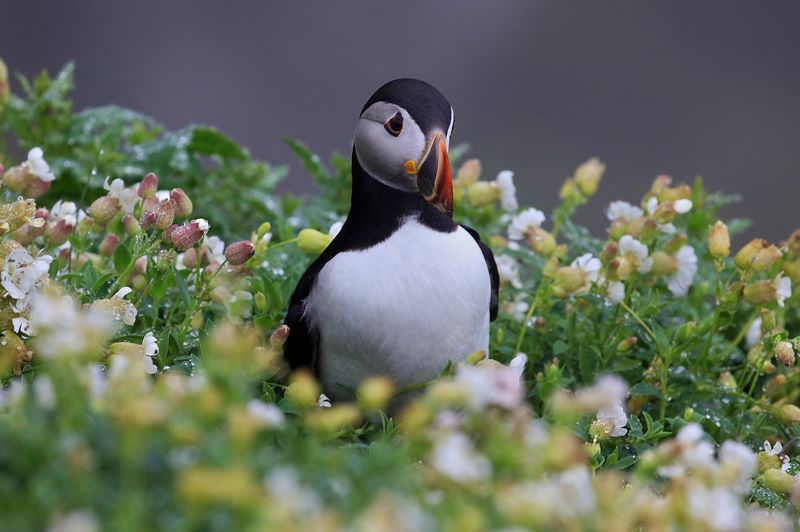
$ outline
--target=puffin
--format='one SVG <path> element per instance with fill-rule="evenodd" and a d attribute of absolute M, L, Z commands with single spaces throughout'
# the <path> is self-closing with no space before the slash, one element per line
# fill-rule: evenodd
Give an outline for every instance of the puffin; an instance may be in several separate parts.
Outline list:
<path fill-rule="evenodd" d="M 352 154 L 352 186 L 350 211 L 338 234 L 302 275 L 291 297 L 284 323 L 290 328 L 283 354 L 292 371 L 304 368 L 315 374 L 325 394 L 333 401 L 351 400 L 360 383 L 370 376 L 388 377 L 399 391 L 436 378 L 451 363 L 460 363 L 476 351 L 488 352 L 490 322 L 497 317 L 499 276 L 493 254 L 474 229 L 453 221 L 453 186 L 448 150 L 455 119 L 452 106 L 439 90 L 421 80 L 405 78 L 384 83 L 366 102 L 356 124 Z"/>

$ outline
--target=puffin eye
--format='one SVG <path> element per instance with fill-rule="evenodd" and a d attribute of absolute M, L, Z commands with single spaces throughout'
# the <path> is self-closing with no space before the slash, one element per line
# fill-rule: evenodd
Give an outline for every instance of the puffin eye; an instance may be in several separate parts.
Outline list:
<path fill-rule="evenodd" d="M 384 124 L 386 131 L 395 137 L 399 136 L 402 131 L 403 125 L 403 118 L 402 113 L 398 112 L 390 118 Z"/>

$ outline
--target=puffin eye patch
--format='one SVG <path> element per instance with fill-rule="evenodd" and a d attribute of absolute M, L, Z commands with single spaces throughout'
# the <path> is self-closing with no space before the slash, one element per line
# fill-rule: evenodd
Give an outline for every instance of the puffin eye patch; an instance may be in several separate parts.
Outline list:
<path fill-rule="evenodd" d="M 384 127 L 388 133 L 395 137 L 399 136 L 402 131 L 403 127 L 403 115 L 399 112 L 398 112 L 390 118 L 384 123 Z"/>

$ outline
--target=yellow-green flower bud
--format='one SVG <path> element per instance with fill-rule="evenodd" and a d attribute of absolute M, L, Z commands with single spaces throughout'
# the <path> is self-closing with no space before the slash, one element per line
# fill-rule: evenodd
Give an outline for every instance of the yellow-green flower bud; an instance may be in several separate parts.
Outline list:
<path fill-rule="evenodd" d="M 666 252 L 660 251 L 654 251 L 651 256 L 653 261 L 652 272 L 654 275 L 661 276 L 666 276 L 671 274 L 677 270 L 678 266 L 678 262 L 676 258 Z"/>
<path fill-rule="evenodd" d="M 769 469 L 763 473 L 763 474 L 760 478 L 761 483 L 768 488 L 778 493 L 787 494 L 791 493 L 798 481 L 794 476 L 779 469 Z"/>
<path fill-rule="evenodd" d="M 554 277 L 559 267 L 559 262 L 557 258 L 551 257 L 544 265 L 542 270 L 543 276 L 550 278 Z"/>
<path fill-rule="evenodd" d="M 548 256 L 554 252 L 556 248 L 556 242 L 554 237 L 547 231 L 541 228 L 532 228 L 528 234 L 528 242 L 531 248 L 538 254 L 542 256 Z"/>
<path fill-rule="evenodd" d="M 760 280 L 744 287 L 744 293 L 745 299 L 750 303 L 754 305 L 764 305 L 777 300 L 777 294 L 775 286 L 773 282 L 769 280 Z"/>
<path fill-rule="evenodd" d="M 771 268 L 777 260 L 782 257 L 782 253 L 775 245 L 771 245 L 761 250 L 756 254 L 751 263 L 751 269 L 755 272 L 762 272 Z"/>
<path fill-rule="evenodd" d="M 314 229 L 307 228 L 300 231 L 297 244 L 300 249 L 308 253 L 318 255 L 329 245 L 332 240 L 332 236 Z"/>
<path fill-rule="evenodd" d="M 578 188 L 583 195 L 589 197 L 595 194 L 599 186 L 600 181 L 605 170 L 605 165 L 597 158 L 592 158 L 582 164 L 577 168 L 574 176 L 574 180 Z"/>
<path fill-rule="evenodd" d="M 190 199 L 184 190 L 180 188 L 175 188 L 170 193 L 170 197 L 175 203 L 175 216 L 182 218 L 188 217 L 193 212 L 193 205 Z"/>
<path fill-rule="evenodd" d="M 260 239 L 259 240 L 265 235 L 271 231 L 271 226 L 270 222 L 264 222 L 259 225 L 259 226 L 257 230 L 257 239 Z"/>
<path fill-rule="evenodd" d="M 580 194 L 574 179 L 572 178 L 567 178 L 563 184 L 559 192 L 559 198 L 565 201 L 571 199 L 579 198 Z"/>
<path fill-rule="evenodd" d="M 560 288 L 569 293 L 576 292 L 584 286 L 587 278 L 587 272 L 580 268 L 568 266 L 559 268 L 555 276 L 555 285 Z"/>
<path fill-rule="evenodd" d="M 782 364 L 786 366 L 792 366 L 795 361 L 795 355 L 793 346 L 791 342 L 785 341 L 779 341 L 775 346 L 775 358 Z"/>
<path fill-rule="evenodd" d="M 254 304 L 257 311 L 262 313 L 266 311 L 268 307 L 268 303 L 266 297 L 263 292 L 257 292 L 254 297 Z"/>
<path fill-rule="evenodd" d="M 736 266 L 741 269 L 746 270 L 750 269 L 752 263 L 759 251 L 767 247 L 767 242 L 762 239 L 754 239 L 747 244 L 736 254 L 735 259 Z"/>
<path fill-rule="evenodd" d="M 722 221 L 717 221 L 714 225 L 709 227 L 709 250 L 712 256 L 717 259 L 722 259 L 726 257 L 730 254 L 730 235 L 727 227 Z"/>
<path fill-rule="evenodd" d="M 618 257 L 609 264 L 608 271 L 612 278 L 620 280 L 627 280 L 632 274 L 634 270 L 633 263 L 626 257 Z"/>
<path fill-rule="evenodd" d="M 103 196 L 97 199 L 89 206 L 88 213 L 97 224 L 104 224 L 111 220 L 120 208 L 120 202 L 117 197 L 107 196 Z"/>
<path fill-rule="evenodd" d="M 800 423 L 800 408 L 795 405 L 791 404 L 786 404 L 781 407 L 779 411 L 778 416 L 783 422 L 789 424 L 793 424 Z"/>
<path fill-rule="evenodd" d="M 286 392 L 286 396 L 291 402 L 297 406 L 306 408 L 314 406 L 316 404 L 320 394 L 320 389 L 318 384 L 311 374 L 303 371 L 296 371 L 292 376 Z"/>
<path fill-rule="evenodd" d="M 783 267 L 783 271 L 787 277 L 791 279 L 794 284 L 800 284 L 800 259 L 796 259 L 798 260 L 784 262 Z"/>
<path fill-rule="evenodd" d="M 468 186 L 467 197 L 470 204 L 476 207 L 481 207 L 493 204 L 500 199 L 500 192 L 499 188 L 491 183 L 484 181 L 478 181 Z"/>
<path fill-rule="evenodd" d="M 475 183 L 479 179 L 481 172 L 481 164 L 478 159 L 469 159 L 462 164 L 457 173 L 454 185 L 466 187 Z"/>
<path fill-rule="evenodd" d="M 359 387 L 357 395 L 359 406 L 365 411 L 369 412 L 379 410 L 384 408 L 392 397 L 394 390 L 394 386 L 391 380 L 385 377 L 373 377 L 365 379 Z"/>
<path fill-rule="evenodd" d="M 719 381 L 721 385 L 728 389 L 732 390 L 736 390 L 738 386 L 736 381 L 733 375 L 729 371 L 725 371 L 720 374 Z"/>
<path fill-rule="evenodd" d="M 639 342 L 636 336 L 631 336 L 619 342 L 617 346 L 617 350 L 621 352 L 625 352 L 629 350 Z"/>

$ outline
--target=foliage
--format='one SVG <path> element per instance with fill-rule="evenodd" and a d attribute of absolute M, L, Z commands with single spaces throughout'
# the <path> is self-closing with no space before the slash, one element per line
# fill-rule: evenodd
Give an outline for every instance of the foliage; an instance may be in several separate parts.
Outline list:
<path fill-rule="evenodd" d="M 212 128 L 195 126 L 169 133 L 147 116 L 113 106 L 74 112 L 69 101 L 73 70 L 69 65 L 53 80 L 44 72 L 0 107 L 0 126 L 29 156 L 23 162 L 5 150 L 0 225 L 0 329 L 0 528 L 217 529 L 272 528 L 475 529 L 511 527 L 625 529 L 659 527 L 722 529 L 787 527 L 800 497 L 796 442 L 800 433 L 798 390 L 800 231 L 776 246 L 757 239 L 731 257 L 730 237 L 744 222 L 721 223 L 717 213 L 732 198 L 705 190 L 701 179 L 688 186 L 660 175 L 638 205 L 615 201 L 608 208 L 608 238 L 600 238 L 572 222 L 571 215 L 594 195 L 606 168 L 594 158 L 581 165 L 565 183 L 549 229 L 542 212 L 518 207 L 511 173 L 482 181 L 477 160 L 463 162 L 455 178 L 456 219 L 477 229 L 494 250 L 502 278 L 500 316 L 491 329 L 491 353 L 476 353 L 418 391 L 397 390 L 382 377 L 366 381 L 351 402 L 328 405 L 310 374 L 289 375 L 280 353 L 289 331 L 280 326 L 292 289 L 309 262 L 330 242 L 328 226 L 342 220 L 348 204 L 349 159 L 334 154 L 330 170 L 302 142 L 286 140 L 322 190 L 314 200 L 273 194 L 283 170 L 252 159 L 246 149 Z M 247 237 L 227 245 L 216 234 Z"/>

